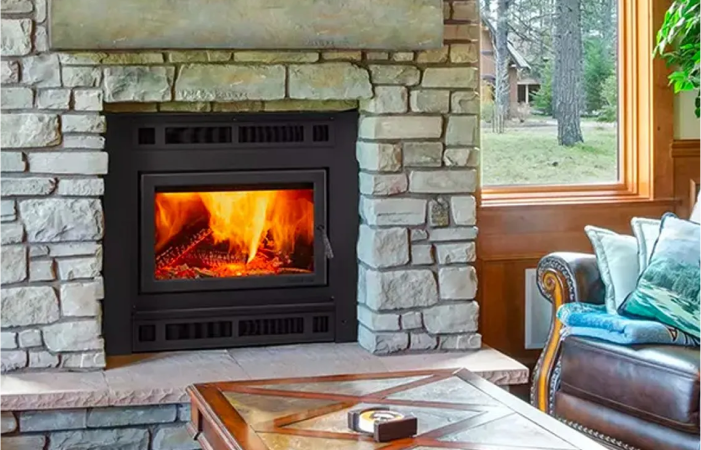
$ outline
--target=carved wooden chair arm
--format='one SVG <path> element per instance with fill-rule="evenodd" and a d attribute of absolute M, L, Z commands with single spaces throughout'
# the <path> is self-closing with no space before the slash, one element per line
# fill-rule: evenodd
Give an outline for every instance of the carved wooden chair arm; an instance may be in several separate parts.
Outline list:
<path fill-rule="evenodd" d="M 605 291 L 600 276 L 595 256 L 588 254 L 559 252 L 550 254 L 540 260 L 537 271 L 537 279 L 539 290 L 552 303 L 552 319 L 547 342 L 541 354 L 533 373 L 533 382 L 531 388 L 531 404 L 549 415 L 552 411 L 552 402 L 554 393 L 559 383 L 559 368 L 561 333 L 562 325 L 557 319 L 555 314 L 558 308 L 566 303 L 577 302 L 583 302 L 595 304 L 603 304 Z"/>

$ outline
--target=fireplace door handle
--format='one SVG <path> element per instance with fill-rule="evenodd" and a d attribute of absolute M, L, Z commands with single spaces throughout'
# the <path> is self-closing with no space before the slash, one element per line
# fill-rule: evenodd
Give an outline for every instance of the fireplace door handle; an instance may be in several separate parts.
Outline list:
<path fill-rule="evenodd" d="M 327 259 L 333 259 L 334 255 L 330 240 L 326 231 L 325 227 L 322 225 L 318 225 L 316 228 L 321 235 L 323 242 L 324 247 L 325 255 Z"/>

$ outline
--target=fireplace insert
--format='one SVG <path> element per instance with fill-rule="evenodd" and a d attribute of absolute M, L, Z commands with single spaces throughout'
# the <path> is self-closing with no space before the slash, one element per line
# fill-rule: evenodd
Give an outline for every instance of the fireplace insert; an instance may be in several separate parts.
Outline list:
<path fill-rule="evenodd" d="M 327 114 L 238 115 L 222 114 L 107 114 L 106 146 L 110 159 L 110 174 L 106 177 L 104 203 L 106 222 L 104 249 L 105 290 L 103 328 L 108 355 L 150 351 L 329 341 L 346 342 L 356 340 L 356 259 L 358 184 L 355 154 L 357 112 Z"/>

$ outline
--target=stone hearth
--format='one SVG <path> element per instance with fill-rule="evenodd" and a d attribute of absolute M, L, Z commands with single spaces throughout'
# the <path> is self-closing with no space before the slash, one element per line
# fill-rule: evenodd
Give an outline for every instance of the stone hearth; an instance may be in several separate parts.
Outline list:
<path fill-rule="evenodd" d="M 74 373 L 30 373 L 2 375 L 2 448 L 36 449 L 48 447 L 57 450 L 99 447 L 110 445 L 145 450 L 200 449 L 186 431 L 185 422 L 189 420 L 189 404 L 185 389 L 190 384 L 225 380 L 236 381 L 258 379 L 389 372 L 465 368 L 506 389 L 528 382 L 528 371 L 526 367 L 492 349 L 486 348 L 468 353 L 374 356 L 354 344 L 311 344 L 289 346 L 137 355 L 112 359 L 104 372 Z"/>
<path fill-rule="evenodd" d="M 362 219 L 358 241 L 358 342 L 372 353 L 477 349 L 482 345 L 477 326 L 475 255 L 475 196 L 478 183 L 478 17 L 476 1 L 434 1 L 444 10 L 444 46 L 427 50 L 401 48 L 365 49 L 244 50 L 220 48 L 208 50 L 51 51 L 48 40 L 47 0 L 2 0 L 2 88 L 2 370 L 99 370 L 106 366 L 101 328 L 102 272 L 102 237 L 117 230 L 105 230 L 101 198 L 109 162 L 104 147 L 105 119 L 102 112 L 252 112 L 360 110 L 357 150 L 361 198 L 359 212 Z M 433 0 L 414 0 L 424 6 Z"/>

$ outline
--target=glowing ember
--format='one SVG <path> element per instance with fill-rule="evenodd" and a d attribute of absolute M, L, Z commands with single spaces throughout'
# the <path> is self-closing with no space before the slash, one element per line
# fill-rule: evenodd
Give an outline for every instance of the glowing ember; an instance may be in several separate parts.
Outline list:
<path fill-rule="evenodd" d="M 155 279 L 181 279 L 234 277 L 302 273 L 310 273 L 313 269 L 314 209 L 311 189 L 291 190 L 156 193 L 155 200 L 156 266 Z"/>

